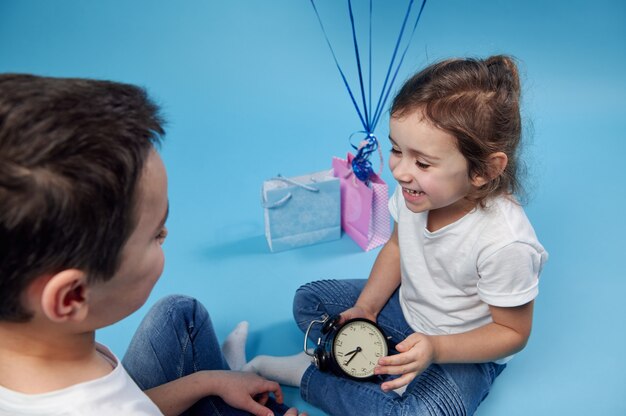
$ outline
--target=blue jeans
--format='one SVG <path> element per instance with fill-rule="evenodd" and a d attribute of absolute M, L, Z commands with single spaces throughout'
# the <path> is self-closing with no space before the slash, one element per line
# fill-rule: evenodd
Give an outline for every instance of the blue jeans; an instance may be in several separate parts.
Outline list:
<path fill-rule="evenodd" d="M 307 369 L 301 381 L 301 395 L 304 400 L 332 415 L 348 416 L 353 415 L 420 415 L 463 416 L 473 414 L 481 402 L 487 395 L 493 382 L 506 366 L 493 363 L 481 364 L 433 364 L 411 382 L 404 393 L 400 395 L 392 391 L 386 393 L 379 388 L 383 378 L 379 377 L 373 381 L 356 381 L 327 372 L 321 372 L 313 365 Z M 366 282 L 363 278 L 353 280 L 328 280 L 313 282 L 300 287 L 296 292 L 293 309 L 296 323 L 304 333 L 312 320 L 320 319 L 324 314 L 331 315 L 339 314 L 354 305 Z M 398 291 L 395 292 L 377 317 L 377 322 L 386 334 L 391 337 L 390 345 L 395 345 L 414 332 L 404 318 L 399 302 Z M 321 325 L 314 325 L 310 333 L 310 339 L 315 343 L 320 336 Z"/>
<path fill-rule="evenodd" d="M 196 300 L 187 296 L 172 295 L 159 300 L 148 313 L 138 328 L 122 361 L 123 366 L 143 391 L 201 370 L 229 370 L 228 364 L 223 356 L 208 313 L 204 307 Z M 249 413 L 232 408 L 217 396 L 209 396 L 196 403 L 185 415 L 226 415 L 230 416 L 249 415 Z M 283 414 L 288 408 L 271 400 L 265 405 L 277 414 Z"/>

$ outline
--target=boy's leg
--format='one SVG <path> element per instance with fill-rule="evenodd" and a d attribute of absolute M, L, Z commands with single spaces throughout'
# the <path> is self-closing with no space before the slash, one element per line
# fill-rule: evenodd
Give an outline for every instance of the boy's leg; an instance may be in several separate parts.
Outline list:
<path fill-rule="evenodd" d="M 201 370 L 229 370 L 228 365 L 222 353 L 209 316 L 205 308 L 196 300 L 190 297 L 173 295 L 163 298 L 154 305 L 143 320 L 133 338 L 122 363 L 127 371 L 143 391 Z M 231 408 L 218 397 L 212 396 L 199 401 L 187 414 L 247 415 L 248 413 Z M 282 414 L 288 408 L 271 401 L 265 405 Z"/>
<path fill-rule="evenodd" d="M 151 388 L 203 369 L 221 370 L 229 368 L 223 356 L 208 313 L 204 307 L 193 298 L 173 295 L 159 300 L 150 310 L 141 323 L 133 337 L 122 362 L 125 368 L 142 390 Z"/>

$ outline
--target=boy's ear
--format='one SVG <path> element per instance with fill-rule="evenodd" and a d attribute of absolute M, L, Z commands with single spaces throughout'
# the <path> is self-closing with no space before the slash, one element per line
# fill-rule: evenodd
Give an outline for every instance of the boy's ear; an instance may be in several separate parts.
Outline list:
<path fill-rule="evenodd" d="M 88 309 L 87 295 L 88 289 L 86 273 L 76 269 L 67 269 L 56 274 L 51 277 L 44 286 L 41 297 L 41 303 L 42 311 L 51 321 L 59 323 L 71 321 L 83 321 L 87 315 Z"/>
<path fill-rule="evenodd" d="M 508 163 L 508 159 L 507 155 L 503 152 L 495 152 L 489 155 L 487 164 L 488 166 L 488 176 L 476 175 L 472 176 L 472 184 L 478 188 L 484 185 L 494 179 L 500 176 L 504 171 Z"/>

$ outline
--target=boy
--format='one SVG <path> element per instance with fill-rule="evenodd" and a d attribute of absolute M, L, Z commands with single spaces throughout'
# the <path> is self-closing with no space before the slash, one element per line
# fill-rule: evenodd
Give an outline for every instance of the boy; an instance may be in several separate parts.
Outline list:
<path fill-rule="evenodd" d="M 165 225 L 168 209 L 166 170 L 155 148 L 164 132 L 157 107 L 139 87 L 112 82 L 80 79 L 47 78 L 29 75 L 0 74 L 0 333 L 0 415 L 26 414 L 135 415 L 171 414 L 216 409 L 223 414 L 273 414 L 269 407 L 285 412 L 279 384 L 230 370 L 217 345 L 207 312 L 194 299 L 172 296 L 158 303 L 138 331 L 124 361 L 129 367 L 128 373 L 109 350 L 95 342 L 95 330 L 118 321 L 142 307 L 163 270 L 164 258 L 161 246 L 167 234 Z M 198 333 L 188 334 L 187 340 L 194 343 L 193 356 L 176 356 L 180 333 L 197 322 Z M 185 371 L 176 373 L 158 365 L 168 362 L 183 362 Z M 159 353 L 149 349 L 148 342 L 159 342 Z M 287 414 L 296 415 L 296 409 L 288 409 Z M 161 331 L 153 331 L 157 320 Z M 141 389 L 128 375 L 140 382 Z"/>

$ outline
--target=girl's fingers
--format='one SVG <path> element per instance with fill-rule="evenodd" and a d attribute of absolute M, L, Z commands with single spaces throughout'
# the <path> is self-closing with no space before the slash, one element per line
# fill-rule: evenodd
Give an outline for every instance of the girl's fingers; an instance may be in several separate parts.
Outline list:
<path fill-rule="evenodd" d="M 409 353 L 400 353 L 398 354 L 392 355 L 380 358 L 378 364 L 382 366 L 396 366 L 409 364 L 414 362 L 418 359 Z"/>
<path fill-rule="evenodd" d="M 401 375 L 409 373 L 418 371 L 419 367 L 416 363 L 407 364 L 396 366 L 377 366 L 374 370 L 375 374 Z"/>
<path fill-rule="evenodd" d="M 408 373 L 401 376 L 393 380 L 391 380 L 381 384 L 381 389 L 386 392 L 408 385 L 416 376 L 418 374 L 414 373 Z"/>

